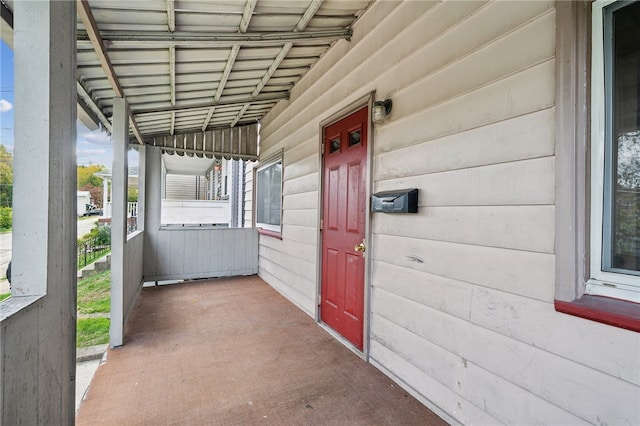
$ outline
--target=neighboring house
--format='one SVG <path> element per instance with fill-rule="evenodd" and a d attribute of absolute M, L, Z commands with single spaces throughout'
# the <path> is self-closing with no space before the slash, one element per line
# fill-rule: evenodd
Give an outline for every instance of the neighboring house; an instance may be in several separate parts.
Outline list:
<path fill-rule="evenodd" d="M 315 53 L 320 58 L 299 80 L 260 120 L 258 149 L 256 124 L 235 125 L 251 108 L 251 98 L 228 114 L 228 127 L 204 130 L 226 102 L 200 108 L 206 120 L 178 137 L 173 133 L 181 107 L 168 106 L 166 134 L 141 137 L 141 229 L 135 233 L 113 232 L 111 345 L 123 345 L 124 323 L 143 281 L 256 273 L 355 352 L 452 424 L 640 424 L 640 261 L 633 248 L 638 236 L 639 204 L 636 180 L 620 182 L 615 171 L 633 164 L 638 156 L 626 148 L 639 144 L 639 2 L 492 1 L 410 1 L 328 2 L 332 12 L 357 5 L 343 24 L 354 32 Z M 43 244 L 36 247 L 58 260 L 26 269 L 29 238 L 22 238 L 13 271 L 25 270 L 18 287 L 32 289 L 24 298 L 11 297 L 14 314 L 2 321 L 3 409 L 23 410 L 3 413 L 3 421 L 28 418 L 32 404 L 52 423 L 68 422 L 69 383 L 74 308 L 66 275 L 74 255 Z M 222 153 L 230 158 L 258 158 L 246 168 L 244 229 L 168 229 L 162 225 L 163 150 L 212 157 L 220 154 L 211 141 L 238 142 Z M 114 229 L 125 229 L 126 161 L 130 119 L 135 115 L 124 97 L 103 98 L 113 123 L 114 155 Z M 418 213 L 371 212 L 372 195 L 418 188 Z M 278 75 L 270 61 L 287 56 L 291 44 L 264 53 L 269 72 L 258 72 L 256 94 L 273 75 L 287 88 L 291 67 L 309 55 L 296 55 Z M 69 197 L 72 180 L 52 166 L 48 185 Z M 47 97 L 31 96 L 28 100 L 62 119 L 74 115 L 48 108 Z M 234 57 L 220 53 L 219 75 L 233 75 Z M 24 138 L 24 144 L 45 141 L 66 154 L 58 138 Z M 41 226 L 50 241 L 72 241 L 66 234 Z M 138 105 L 141 122 L 166 112 Z M 75 74 L 40 76 L 76 86 Z M 52 199 L 51 220 L 70 221 Z M 76 24 L 74 9 L 49 20 Z M 99 73 L 92 55 L 82 71 Z M 241 9 L 236 21 L 245 23 L 253 8 Z M 60 386 L 54 402 L 46 385 Z M 39 7 L 32 2 L 15 2 L 20 7 Z M 67 48 L 65 64 L 76 63 Z M 396 203 L 395 198 L 380 194 L 383 202 Z M 52 332 L 57 339 L 38 339 Z M 17 164 L 29 164 L 16 153 Z M 56 34 L 69 25 L 55 25 Z M 268 7 L 261 1 L 246 6 Z M 165 13 L 157 26 L 166 27 Z M 74 91 L 58 91 L 60 98 Z"/>
<path fill-rule="evenodd" d="M 90 192 L 88 191 L 77 191 L 77 216 L 81 216 L 87 212 L 88 206 L 92 205 L 91 201 Z"/>

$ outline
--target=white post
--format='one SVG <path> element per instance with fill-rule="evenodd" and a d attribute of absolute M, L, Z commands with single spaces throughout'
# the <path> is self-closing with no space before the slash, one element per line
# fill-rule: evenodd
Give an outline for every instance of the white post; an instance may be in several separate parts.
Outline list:
<path fill-rule="evenodd" d="M 162 153 L 160 147 L 146 146 L 144 160 L 144 194 L 140 193 L 139 200 L 144 200 L 143 205 L 138 211 L 144 210 L 144 219 L 145 225 L 144 240 L 144 270 L 143 275 L 148 276 L 156 275 L 157 262 L 156 253 L 157 242 L 161 224 L 161 211 L 163 178 Z"/>
<path fill-rule="evenodd" d="M 125 278 L 124 274 L 125 246 L 127 239 L 127 210 L 128 164 L 128 104 L 124 98 L 113 98 L 113 125 L 112 132 L 113 154 L 112 181 L 112 204 L 111 237 L 112 254 L 111 261 L 111 288 L 110 343 L 111 347 L 117 347 L 123 345 L 124 315 L 124 301 L 123 297 Z"/>
<path fill-rule="evenodd" d="M 103 177 L 103 200 L 102 204 L 103 212 L 103 217 L 107 217 L 107 212 L 108 192 L 108 181 L 106 177 Z"/>
<path fill-rule="evenodd" d="M 76 176 L 76 83 L 75 79 L 76 23 L 76 4 L 71 2 L 13 1 L 14 22 L 15 120 L 13 223 L 12 297 L 3 303 L 4 315 L 11 311 L 12 320 L 4 322 L 0 334 L 0 424 L 73 424 L 75 419 L 76 218 L 77 211 Z"/>
<path fill-rule="evenodd" d="M 138 169 L 138 190 L 137 213 L 137 229 L 142 231 L 145 227 L 145 208 L 146 178 L 145 174 L 146 166 L 146 147 L 141 145 L 138 149 L 138 156 L 139 160 Z"/>

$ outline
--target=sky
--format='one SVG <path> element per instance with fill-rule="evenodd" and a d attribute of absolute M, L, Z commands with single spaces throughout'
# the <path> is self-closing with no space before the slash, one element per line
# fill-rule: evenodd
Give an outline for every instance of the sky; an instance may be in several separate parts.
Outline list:
<path fill-rule="evenodd" d="M 13 51 L 4 41 L 0 41 L 0 144 L 4 145 L 12 153 L 14 145 L 14 86 Z M 99 164 L 111 169 L 112 163 L 112 146 L 110 135 L 104 131 L 99 130 L 91 131 L 77 121 L 77 165 L 84 165 Z M 129 166 L 137 166 L 137 154 L 134 150 L 129 153 Z"/>

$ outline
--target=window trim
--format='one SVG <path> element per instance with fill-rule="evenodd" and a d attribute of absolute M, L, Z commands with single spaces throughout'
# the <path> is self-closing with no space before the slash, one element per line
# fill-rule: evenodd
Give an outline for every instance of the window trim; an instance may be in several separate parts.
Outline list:
<path fill-rule="evenodd" d="M 606 72 L 605 67 L 610 68 L 610 62 L 605 59 L 605 46 L 604 9 L 618 0 L 597 0 L 592 4 L 591 69 L 591 176 L 590 184 L 591 194 L 590 271 L 585 290 L 585 294 L 612 297 L 640 303 L 640 287 L 635 283 L 639 280 L 636 275 L 608 271 L 604 271 L 603 260 L 603 246 L 605 242 L 604 218 L 609 216 L 605 203 L 609 202 L 607 195 L 609 185 L 604 185 L 610 178 L 605 173 L 605 163 L 610 160 L 607 156 L 607 146 L 608 142 L 605 132 L 612 118 L 605 115 L 611 112 L 611 100 L 607 94 L 610 84 L 606 79 Z M 625 5 L 620 4 L 620 8 Z"/>
<path fill-rule="evenodd" d="M 255 202 L 254 227 L 256 227 L 261 235 L 273 237 L 281 239 L 283 216 L 283 197 L 284 175 L 284 159 L 283 150 L 279 150 L 279 151 L 267 157 L 254 168 L 254 183 Z M 263 170 L 268 168 L 278 163 L 282 164 L 281 165 L 282 172 L 281 176 L 280 207 L 280 225 L 276 225 L 258 222 L 258 173 Z"/>
<path fill-rule="evenodd" d="M 556 150 L 556 176 L 555 263 L 556 267 L 555 282 L 555 310 L 559 312 L 634 331 L 640 333 L 640 304 L 622 300 L 584 294 L 590 273 L 590 168 L 590 141 L 591 33 L 592 25 L 590 0 L 571 2 L 556 2 Z"/>

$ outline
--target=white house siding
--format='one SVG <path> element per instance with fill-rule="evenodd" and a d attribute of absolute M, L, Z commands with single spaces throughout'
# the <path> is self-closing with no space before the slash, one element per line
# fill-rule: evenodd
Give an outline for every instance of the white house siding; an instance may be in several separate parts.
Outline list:
<path fill-rule="evenodd" d="M 284 148 L 283 239 L 260 237 L 259 275 L 308 313 L 314 316 L 317 295 L 319 187 L 320 179 L 319 136 L 320 122 L 375 89 L 377 99 L 393 98 L 393 111 L 386 122 L 373 128 L 372 191 L 412 187 L 420 189 L 420 207 L 418 215 L 372 215 L 369 247 L 371 292 L 369 354 L 372 362 L 449 420 L 469 424 L 640 424 L 640 339 L 639 334 L 555 312 L 554 199 L 555 10 L 553 2 L 375 2 L 355 25 L 352 42 L 339 41 L 296 86 L 289 101 L 280 103 L 263 121 L 261 131 L 261 156 Z"/>

